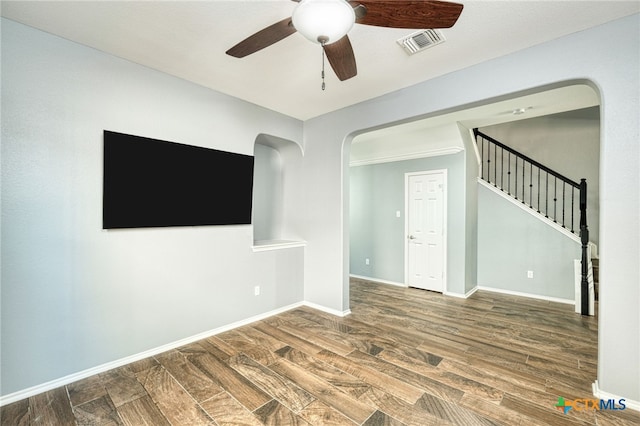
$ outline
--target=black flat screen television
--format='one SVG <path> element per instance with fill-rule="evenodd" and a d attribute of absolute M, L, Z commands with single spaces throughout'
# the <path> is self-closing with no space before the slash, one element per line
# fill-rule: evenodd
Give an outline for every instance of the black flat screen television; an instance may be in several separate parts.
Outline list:
<path fill-rule="evenodd" d="M 184 226 L 251 224 L 254 156 L 245 155 L 119 133 L 105 130 L 104 136 L 103 203 L 103 229 Z"/>

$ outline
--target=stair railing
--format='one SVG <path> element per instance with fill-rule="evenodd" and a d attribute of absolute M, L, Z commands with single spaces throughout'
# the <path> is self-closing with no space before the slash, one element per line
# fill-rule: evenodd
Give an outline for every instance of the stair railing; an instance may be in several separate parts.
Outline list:
<path fill-rule="evenodd" d="M 485 134 L 475 128 L 474 133 L 481 161 L 480 168 L 480 178 L 504 192 L 573 233 L 579 234 L 582 246 L 581 273 L 581 313 L 588 316 L 588 254 L 589 232 L 587 226 L 586 206 L 587 200 L 587 186 L 585 178 L 578 183 Z"/>

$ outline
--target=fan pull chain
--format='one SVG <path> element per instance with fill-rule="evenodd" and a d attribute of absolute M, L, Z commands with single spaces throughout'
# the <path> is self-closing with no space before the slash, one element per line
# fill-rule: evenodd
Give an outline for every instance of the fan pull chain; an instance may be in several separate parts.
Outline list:
<path fill-rule="evenodd" d="M 324 92 L 325 88 L 325 60 L 324 43 L 322 43 L 322 69 L 321 73 L 322 83 L 321 87 Z"/>
<path fill-rule="evenodd" d="M 320 36 L 318 37 L 318 41 L 321 45 L 322 49 L 322 68 L 321 75 L 322 83 L 321 87 L 324 92 L 325 88 L 325 54 L 324 47 L 328 39 L 326 36 Z"/>

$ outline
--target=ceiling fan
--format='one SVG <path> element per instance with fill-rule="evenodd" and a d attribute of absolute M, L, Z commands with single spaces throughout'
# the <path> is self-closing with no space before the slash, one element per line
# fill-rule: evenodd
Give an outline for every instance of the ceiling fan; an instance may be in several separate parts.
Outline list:
<path fill-rule="evenodd" d="M 463 4 L 433 0 L 291 0 L 299 3 L 294 10 L 292 16 L 269 26 L 241 41 L 226 52 L 230 56 L 241 58 L 256 52 L 277 42 L 296 32 L 300 33 L 311 41 L 321 45 L 331 66 L 339 79 L 343 81 L 354 77 L 357 73 L 356 61 L 351 43 L 347 34 L 355 23 L 367 25 L 393 28 L 420 29 L 448 28 L 453 26 L 462 12 Z"/>

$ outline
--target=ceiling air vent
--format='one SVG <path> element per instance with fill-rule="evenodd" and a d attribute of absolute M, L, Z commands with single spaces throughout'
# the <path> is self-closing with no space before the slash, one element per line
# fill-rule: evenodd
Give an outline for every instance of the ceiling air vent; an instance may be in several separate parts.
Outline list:
<path fill-rule="evenodd" d="M 428 48 L 432 47 L 445 41 L 444 37 L 440 31 L 432 29 L 428 29 L 426 30 L 421 30 L 397 40 L 398 44 L 402 46 L 409 55 L 412 55 Z"/>

